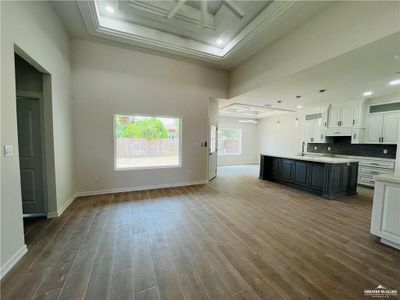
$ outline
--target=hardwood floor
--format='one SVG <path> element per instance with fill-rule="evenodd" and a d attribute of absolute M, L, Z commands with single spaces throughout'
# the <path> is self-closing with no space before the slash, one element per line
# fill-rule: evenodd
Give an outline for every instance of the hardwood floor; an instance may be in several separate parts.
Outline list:
<path fill-rule="evenodd" d="M 369 232 L 372 198 L 372 190 L 360 189 L 360 194 L 337 201 L 331 201 L 277 184 L 257 179 L 258 166 L 220 167 L 219 177 L 207 185 L 78 198 L 60 218 L 48 220 L 36 228 L 40 231 L 29 244 L 29 251 L 17 265 L 1 282 L 1 299 L 242 299 L 361 299 L 365 289 L 373 289 L 379 284 L 400 291 L 400 251 L 381 244 Z"/>

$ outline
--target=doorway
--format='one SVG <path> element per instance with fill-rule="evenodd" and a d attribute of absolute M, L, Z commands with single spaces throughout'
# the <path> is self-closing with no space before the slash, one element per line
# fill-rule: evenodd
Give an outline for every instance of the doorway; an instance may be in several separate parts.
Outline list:
<path fill-rule="evenodd" d="M 48 205 L 46 173 L 46 162 L 45 151 L 44 128 L 43 79 L 43 74 L 31 65 L 20 56 L 15 53 L 16 91 L 16 98 L 17 124 L 20 171 L 21 193 L 23 213 L 24 218 L 40 218 L 47 217 L 48 209 Z"/>
<path fill-rule="evenodd" d="M 218 114 L 219 108 L 217 100 L 213 99 L 209 99 L 208 116 L 208 146 L 209 144 L 208 151 L 208 179 L 209 181 L 213 179 L 217 176 L 217 169 L 218 161 L 217 163 L 218 155 Z"/>

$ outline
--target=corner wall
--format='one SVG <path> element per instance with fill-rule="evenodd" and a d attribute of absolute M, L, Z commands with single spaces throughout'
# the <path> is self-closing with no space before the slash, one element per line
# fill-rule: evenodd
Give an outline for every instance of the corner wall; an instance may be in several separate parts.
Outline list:
<path fill-rule="evenodd" d="M 14 47 L 16 46 L 24 52 L 36 63 L 52 75 L 51 83 L 54 145 L 54 152 L 48 155 L 54 155 L 55 165 L 55 182 L 57 206 L 52 208 L 56 210 L 63 206 L 74 194 L 73 176 L 74 172 L 71 107 L 69 38 L 57 15 L 53 11 L 50 3 L 39 1 L 35 2 L 1 1 L 1 145 L 12 145 L 14 150 L 14 156 L 5 158 L 2 152 L 1 161 L 1 276 L 26 252 L 24 240 L 22 216 L 22 205 L 20 184 L 17 131 L 16 108 L 16 91 L 14 57 Z"/>

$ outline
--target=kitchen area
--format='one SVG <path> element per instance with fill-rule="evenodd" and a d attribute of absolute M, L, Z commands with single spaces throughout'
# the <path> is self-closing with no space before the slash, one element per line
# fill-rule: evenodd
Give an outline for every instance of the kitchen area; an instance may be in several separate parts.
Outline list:
<path fill-rule="evenodd" d="M 357 186 L 374 189 L 374 195 L 371 222 L 371 233 L 380 238 L 381 243 L 400 249 L 400 174 L 396 172 L 397 145 L 399 140 L 400 114 L 400 99 L 390 99 L 382 103 L 375 103 L 367 99 L 360 103 L 347 103 L 343 105 L 329 105 L 324 109 L 304 115 L 304 140 L 301 153 L 290 155 L 268 154 L 260 154 L 260 173 L 259 178 L 276 182 L 318 195 L 325 199 L 332 200 L 340 200 L 357 193 Z"/>

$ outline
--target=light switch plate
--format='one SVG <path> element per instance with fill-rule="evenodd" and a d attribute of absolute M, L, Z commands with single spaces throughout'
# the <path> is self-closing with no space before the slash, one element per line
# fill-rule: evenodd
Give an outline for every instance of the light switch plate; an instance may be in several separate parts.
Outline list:
<path fill-rule="evenodd" d="M 13 154 L 13 146 L 11 145 L 4 145 L 4 156 L 7 157 L 11 157 Z"/>
<path fill-rule="evenodd" d="M 328 147 L 328 151 L 331 151 L 331 147 Z"/>
<path fill-rule="evenodd" d="M 388 150 L 387 152 L 387 149 L 384 149 L 383 152 L 385 154 L 387 154 Z"/>

